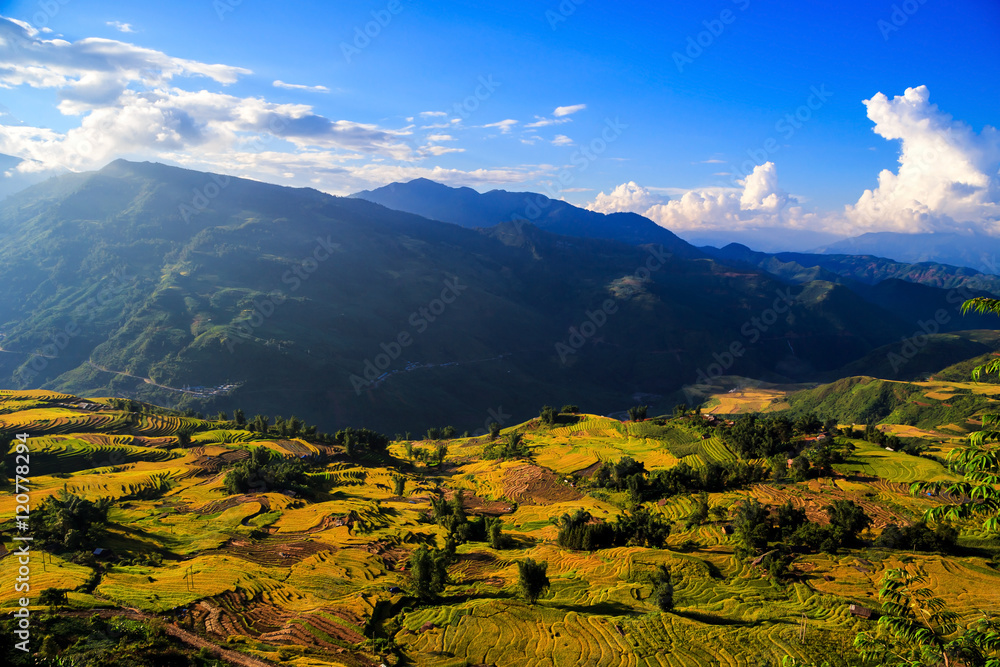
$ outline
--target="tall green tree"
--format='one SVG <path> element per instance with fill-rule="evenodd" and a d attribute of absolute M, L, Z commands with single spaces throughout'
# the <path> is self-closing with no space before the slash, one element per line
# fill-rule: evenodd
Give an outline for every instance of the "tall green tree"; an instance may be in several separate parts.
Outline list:
<path fill-rule="evenodd" d="M 635 406 L 631 407 L 627 410 L 630 420 L 635 421 L 644 421 L 647 415 L 648 407 L 649 406 L 644 405 L 640 406 Z"/>
<path fill-rule="evenodd" d="M 673 610 L 674 606 L 674 590 L 670 570 L 664 565 L 660 565 L 653 578 L 654 587 L 653 596 L 659 609 L 664 612 L 669 612 Z"/>
<path fill-rule="evenodd" d="M 541 410 L 539 416 L 541 423 L 548 425 L 552 425 L 556 423 L 558 415 L 553 407 L 549 405 L 544 405 Z"/>
<path fill-rule="evenodd" d="M 842 542 L 848 543 L 856 540 L 859 533 L 871 525 L 871 520 L 861 507 L 851 500 L 841 499 L 835 501 L 824 509 L 830 519 L 831 525 L 838 532 Z"/>
<path fill-rule="evenodd" d="M 112 500 L 107 498 L 91 501 L 68 492 L 64 486 L 56 495 L 45 498 L 32 513 L 33 536 L 37 543 L 50 552 L 89 550 L 99 546 L 106 535 L 109 511 L 112 505 Z"/>
<path fill-rule="evenodd" d="M 486 522 L 487 528 L 487 538 L 491 548 L 498 550 L 503 549 L 506 545 L 507 541 L 502 532 L 502 519 L 497 518 L 487 518 Z"/>
<path fill-rule="evenodd" d="M 547 576 L 547 561 L 536 562 L 531 557 L 518 562 L 518 588 L 520 593 L 532 606 L 537 600 L 550 586 L 549 580 Z"/>
<path fill-rule="evenodd" d="M 737 553 L 743 557 L 757 554 L 763 551 L 767 546 L 772 526 L 768 508 L 755 499 L 750 499 L 741 503 L 735 513 L 732 523 L 734 537 L 738 544 Z"/>
<path fill-rule="evenodd" d="M 434 599 L 443 591 L 448 580 L 447 568 L 449 557 L 445 550 L 429 549 L 422 544 L 411 556 L 409 560 L 410 576 L 414 594 L 425 601 Z"/>

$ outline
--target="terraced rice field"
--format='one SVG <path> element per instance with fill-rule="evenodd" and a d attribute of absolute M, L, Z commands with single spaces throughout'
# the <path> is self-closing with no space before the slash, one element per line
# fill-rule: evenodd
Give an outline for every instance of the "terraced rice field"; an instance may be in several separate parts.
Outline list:
<path fill-rule="evenodd" d="M 583 508 L 599 521 L 613 521 L 628 511 L 625 492 L 590 492 L 587 477 L 599 464 L 630 455 L 652 471 L 687 462 L 695 467 L 737 459 L 718 437 L 704 439 L 685 421 L 630 423 L 584 414 L 577 423 L 545 429 L 534 423 L 505 429 L 522 433 L 532 455 L 527 460 L 487 461 L 479 456 L 486 438 L 452 441 L 444 466 L 408 463 L 401 442 L 389 446 L 396 459 L 352 461 L 334 448 L 297 439 L 268 439 L 223 425 L 171 415 L 124 413 L 98 401 L 45 392 L 0 392 L 0 428 L 27 429 L 31 435 L 34 505 L 63 488 L 91 499 L 107 496 L 115 500 L 104 545 L 123 558 L 107 562 L 92 593 L 70 592 L 72 607 L 128 607 L 163 615 L 219 644 L 235 637 L 253 655 L 297 667 L 391 664 L 395 657 L 373 650 L 369 637 L 374 626 L 414 665 L 642 665 L 755 667 L 765 661 L 824 659 L 849 652 L 855 632 L 873 626 L 848 614 L 850 602 L 872 604 L 881 572 L 904 564 L 899 555 L 876 551 L 802 555 L 792 564 L 797 576 L 783 586 L 770 582 L 759 568 L 735 558 L 733 538 L 722 532 L 723 518 L 685 528 L 698 496 L 687 493 L 647 503 L 647 509 L 674 523 L 665 549 L 619 547 L 591 552 L 570 551 L 556 545 L 558 518 Z M 790 501 L 817 522 L 827 522 L 823 507 L 839 497 L 857 501 L 875 522 L 874 536 L 887 522 L 908 523 L 937 501 L 909 496 L 907 484 L 918 479 L 949 479 L 949 473 L 937 463 L 857 441 L 852 459 L 836 467 L 841 476 L 798 484 L 764 484 L 709 495 L 709 506 L 729 509 L 750 497 L 772 506 Z M 434 494 L 449 498 L 464 488 L 467 508 L 499 516 L 511 546 L 498 550 L 481 541 L 459 545 L 443 598 L 430 604 L 411 598 L 407 560 L 418 544 L 445 545 L 445 529 L 428 519 Z M 226 495 L 223 482 L 226 470 L 259 444 L 288 457 L 332 455 L 314 475 L 324 490 L 311 499 L 278 492 Z M 1000 575 L 979 555 L 908 554 L 909 566 L 923 566 L 936 593 L 969 620 L 976 609 L 1000 607 Z M 83 585 L 95 570 L 48 556 L 33 563 L 33 586 L 72 589 Z M 534 606 L 517 596 L 517 560 L 528 557 L 547 562 L 551 589 Z M 675 611 L 663 614 L 654 606 L 652 576 L 659 564 L 669 566 L 675 585 Z M 18 562 L 0 550 L 0 576 L 13 579 Z M 970 544 L 991 544 L 988 537 L 965 525 L 962 538 Z M 0 517 L 15 514 L 12 494 L 0 494 Z M 156 554 L 162 564 L 130 564 L 132 555 Z M 193 430 L 190 447 L 178 448 L 177 432 Z M 14 604 L 11 587 L 0 592 L 0 607 Z M 136 497 L 152 484 L 161 489 L 151 500 Z M 394 493 L 394 477 L 407 478 L 402 497 Z M 5 539 L 13 531 L 9 522 L 0 526 Z"/>
<path fill-rule="evenodd" d="M 703 411 L 708 414 L 744 414 L 753 412 L 764 413 L 787 409 L 789 406 L 786 400 L 787 392 L 782 390 L 757 388 L 753 389 L 748 388 L 734 390 L 730 392 L 713 394 L 710 399 L 710 407 Z"/>
<path fill-rule="evenodd" d="M 869 474 L 891 482 L 911 483 L 917 481 L 942 481 L 957 480 L 956 476 L 939 463 L 928 458 L 911 456 L 900 452 L 891 452 L 871 443 L 858 440 L 851 440 L 857 449 L 847 463 L 835 465 L 835 469 L 844 473 Z"/>

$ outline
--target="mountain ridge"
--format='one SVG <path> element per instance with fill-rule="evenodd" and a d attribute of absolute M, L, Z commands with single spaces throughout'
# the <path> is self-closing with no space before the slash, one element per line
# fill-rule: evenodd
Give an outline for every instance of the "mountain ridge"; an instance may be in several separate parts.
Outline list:
<path fill-rule="evenodd" d="M 905 308 L 894 313 L 846 285 L 819 279 L 795 284 L 760 270 L 703 256 L 687 257 L 664 246 L 558 235 L 520 219 L 476 230 L 391 209 L 373 202 L 155 164 L 115 161 L 100 171 L 55 178 L 0 203 L 0 226 L 11 238 L 0 250 L 0 277 L 8 288 L 0 293 L 0 374 L 17 387 L 37 386 L 78 394 L 123 396 L 205 411 L 239 407 L 298 415 L 329 430 L 347 423 L 401 430 L 441 425 L 446 418 L 479 428 L 491 411 L 525 419 L 546 403 L 572 401 L 585 406 L 633 404 L 635 394 L 672 409 L 683 387 L 716 370 L 765 380 L 796 381 L 832 373 L 876 348 L 911 334 L 924 313 Z M 794 304 L 775 310 L 782 293 Z"/>
<path fill-rule="evenodd" d="M 635 213 L 604 214 L 580 208 L 538 193 L 497 190 L 481 193 L 467 187 L 454 188 L 423 178 L 404 183 L 396 182 L 376 189 L 353 193 L 350 197 L 375 202 L 388 207 L 471 228 L 491 227 L 501 222 L 527 221 L 542 229 L 556 234 L 621 241 L 629 244 L 660 243 L 674 253 L 684 257 L 702 257 L 703 253 L 670 231 Z"/>

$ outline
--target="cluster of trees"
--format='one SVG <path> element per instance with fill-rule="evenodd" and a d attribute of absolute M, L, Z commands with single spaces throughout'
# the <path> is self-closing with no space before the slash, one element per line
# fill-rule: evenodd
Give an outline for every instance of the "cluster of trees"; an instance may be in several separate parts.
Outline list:
<path fill-rule="evenodd" d="M 446 545 L 445 550 L 454 555 L 456 545 L 472 541 L 488 542 L 493 549 L 503 549 L 508 542 L 502 531 L 502 520 L 498 517 L 494 518 L 482 516 L 469 519 L 464 508 L 464 492 L 458 488 L 449 502 L 440 496 L 431 498 L 432 513 L 435 521 L 447 530 Z"/>
<path fill-rule="evenodd" d="M 843 462 L 856 449 L 850 442 L 827 438 L 803 450 L 788 463 L 785 455 L 777 455 L 771 458 L 772 479 L 779 482 L 791 477 L 792 481 L 800 482 L 813 477 L 823 477 L 833 475 L 833 464 Z"/>
<path fill-rule="evenodd" d="M 760 554 L 766 550 L 771 542 L 779 542 L 782 548 L 793 547 L 808 551 L 816 549 L 833 554 L 843 547 L 857 543 L 858 535 L 871 524 L 871 520 L 860 506 L 853 501 L 840 499 L 823 508 L 830 519 L 830 524 L 825 526 L 809 521 L 804 510 L 793 506 L 790 501 L 778 507 L 774 514 L 757 500 L 746 501 L 739 505 L 733 517 L 732 525 L 734 537 L 737 543 L 737 556 L 746 557 Z"/>
<path fill-rule="evenodd" d="M 709 506 L 709 495 L 707 491 L 701 491 L 697 497 L 695 507 L 691 514 L 686 518 L 686 528 L 689 530 L 695 526 L 704 524 L 709 518 L 709 514 L 713 515 L 716 520 L 722 520 L 727 516 L 728 510 L 721 505 Z"/>
<path fill-rule="evenodd" d="M 483 458 L 490 459 L 508 460 L 529 457 L 530 451 L 524 441 L 522 433 L 509 433 L 503 438 L 492 442 L 485 447 L 482 454 Z"/>
<path fill-rule="evenodd" d="M 737 419 L 731 428 L 722 430 L 720 434 L 727 444 L 741 457 L 745 459 L 770 458 L 777 454 L 789 451 L 792 447 L 791 439 L 794 435 L 809 434 L 823 430 L 832 431 L 837 429 L 835 420 L 829 420 L 825 426 L 814 413 L 809 413 L 792 420 L 783 415 L 767 416 L 751 413 Z"/>
<path fill-rule="evenodd" d="M 590 551 L 617 546 L 640 546 L 656 548 L 663 548 L 671 531 L 671 524 L 660 516 L 651 513 L 647 508 L 640 506 L 619 516 L 613 524 L 595 518 L 585 510 L 579 509 L 571 515 L 565 514 L 555 521 L 558 527 L 557 544 L 568 549 Z"/>
<path fill-rule="evenodd" d="M 877 428 L 872 424 L 868 424 L 862 437 L 867 441 L 885 448 L 915 456 L 920 456 L 924 454 L 927 448 L 926 445 L 921 444 L 912 440 L 905 441 L 894 435 L 885 433 Z"/>
<path fill-rule="evenodd" d="M 255 447 L 250 449 L 250 457 L 237 463 L 227 471 L 224 480 L 224 487 L 227 494 L 241 494 L 253 491 L 262 493 L 279 489 L 292 491 L 309 496 L 313 491 L 313 481 L 307 474 L 310 464 L 301 459 L 284 457 L 265 447 Z"/>
<path fill-rule="evenodd" d="M 595 472 L 591 479 L 592 486 L 628 492 L 631 500 L 635 503 L 697 491 L 708 491 L 715 492 L 742 487 L 767 479 L 769 473 L 766 467 L 741 461 L 717 463 L 712 461 L 697 470 L 683 461 L 673 467 L 648 474 L 643 463 L 626 456 L 615 463 L 605 462 Z"/>
<path fill-rule="evenodd" d="M 627 411 L 630 420 L 636 422 L 645 420 L 648 412 L 648 406 L 643 405 L 641 406 L 636 406 L 630 407 Z"/>
<path fill-rule="evenodd" d="M 101 541 L 105 536 L 108 523 L 108 513 L 113 503 L 110 498 L 103 498 L 96 501 L 90 501 L 69 492 L 64 487 L 57 495 L 46 497 L 36 508 L 31 516 L 34 541 L 44 549 L 54 553 L 82 551 L 90 551 L 100 546 Z"/>
<path fill-rule="evenodd" d="M 349 427 L 332 434 L 319 431 L 318 425 L 310 425 L 294 415 L 286 419 L 279 415 L 274 417 L 273 423 L 268 415 L 258 414 L 248 420 L 244 411 L 238 408 L 233 411 L 232 418 L 222 410 L 213 418 L 217 421 L 228 422 L 241 429 L 260 434 L 288 438 L 300 437 L 312 441 L 327 444 L 339 444 L 346 447 L 346 441 L 353 438 L 356 444 L 363 444 L 371 449 L 383 451 L 390 441 L 388 437 L 365 428 L 355 429 Z M 446 427 L 450 434 L 444 437 L 454 437 L 454 427 Z M 441 429 L 430 429 L 439 433 Z M 198 418 L 204 418 L 198 413 Z M 186 416 L 197 416 L 193 414 Z"/>
<path fill-rule="evenodd" d="M 357 456 L 362 448 L 374 454 L 384 453 L 390 442 L 390 437 L 366 428 L 357 429 L 349 427 L 338 431 L 334 434 L 332 440 L 334 444 L 344 447 L 348 456 Z"/>
<path fill-rule="evenodd" d="M 454 560 L 454 554 L 445 549 L 430 548 L 422 545 L 411 554 L 409 561 L 410 581 L 413 594 L 424 601 L 433 601 L 443 592 L 449 580 L 447 568 Z M 529 558 L 517 562 L 518 568 L 518 591 L 529 604 L 534 604 L 538 599 L 551 586 L 547 574 L 547 561 L 537 562 Z"/>
<path fill-rule="evenodd" d="M 410 556 L 410 575 L 413 593 L 423 600 L 432 600 L 442 592 L 448 581 L 447 567 L 456 560 L 456 548 L 458 544 L 473 541 L 487 541 L 493 549 L 503 549 L 507 544 L 507 539 L 502 532 L 502 522 L 501 518 L 481 517 L 469 518 L 464 508 L 464 492 L 458 489 L 449 501 L 440 496 L 431 497 L 433 519 L 447 531 L 444 549 L 421 546 Z M 542 589 L 534 572 L 529 571 L 529 591 L 535 596 L 529 598 L 532 603 L 548 585 L 547 578 Z M 545 563 L 541 573 L 543 579 Z"/>
<path fill-rule="evenodd" d="M 439 465 L 443 462 L 448 452 L 448 447 L 446 443 L 442 441 L 436 442 L 434 448 L 415 448 L 412 442 L 407 441 L 404 446 L 405 452 L 407 457 L 411 463 L 415 460 L 419 460 L 427 464 L 436 463 Z"/>
<path fill-rule="evenodd" d="M 429 428 L 426 433 L 426 439 L 430 440 L 451 439 L 457 437 L 457 429 L 453 426 L 449 425 L 440 428 L 436 427 Z M 463 433 L 462 437 L 468 437 L 468 431 Z"/>
<path fill-rule="evenodd" d="M 666 497 L 696 491 L 718 492 L 729 489 L 741 488 L 765 480 L 769 470 L 764 466 L 743 461 L 721 462 L 710 462 L 697 470 L 683 461 L 674 467 L 654 472 L 650 480 L 652 495 L 656 497 Z"/>
<path fill-rule="evenodd" d="M 576 415 L 579 411 L 578 406 L 570 404 L 561 406 L 563 407 L 557 412 L 553 406 L 546 405 L 541 408 L 539 416 L 541 423 L 550 426 L 563 422 L 572 421 L 574 418 L 563 417 L 563 415 Z"/>
<path fill-rule="evenodd" d="M 75 617 L 62 614 L 38 614 L 33 617 L 29 651 L 18 650 L 15 646 L 20 640 L 14 631 L 18 626 L 18 619 L 7 614 L 0 622 L 0 654 L 5 656 L 4 663 L 10 667 L 36 667 L 40 665 L 72 665 L 76 667 L 105 667 L 109 665 L 147 665 L 199 667 L 218 667 L 222 664 L 208 649 L 194 650 L 181 643 L 166 633 L 160 622 L 142 622 L 118 616 L 106 619 L 96 614 L 88 617 Z M 60 602 L 57 593 L 48 593 L 47 601 Z"/>
<path fill-rule="evenodd" d="M 239 428 L 264 435 L 271 435 L 289 438 L 300 437 L 323 442 L 329 442 L 329 434 L 319 433 L 317 425 L 308 425 L 302 420 L 294 415 L 286 419 L 280 416 L 275 416 L 273 425 L 269 416 L 260 414 L 256 415 L 248 421 L 242 409 L 235 409 L 232 420 L 226 412 L 220 412 L 213 418 L 217 421 L 231 422 Z"/>
<path fill-rule="evenodd" d="M 886 526 L 875 542 L 876 546 L 889 549 L 934 552 L 947 552 L 955 546 L 958 535 L 957 529 L 946 523 L 940 523 L 932 530 L 925 522 L 921 521 L 909 526 L 900 527 L 893 523 Z"/>
<path fill-rule="evenodd" d="M 128 412 L 135 413 L 165 415 L 175 415 L 176 411 L 161 407 L 126 398 L 108 398 L 108 404 L 113 408 Z M 185 413 L 184 416 L 193 416 Z"/>
<path fill-rule="evenodd" d="M 748 414 L 736 420 L 731 428 L 722 431 L 722 436 L 727 445 L 743 459 L 769 458 L 779 453 L 788 451 L 791 447 L 790 440 L 793 434 L 793 422 L 785 416 L 762 417 L 756 414 Z"/>
<path fill-rule="evenodd" d="M 411 585 L 413 594 L 422 600 L 427 601 L 435 599 L 444 589 L 448 581 L 447 567 L 451 563 L 453 556 L 445 550 L 439 549 L 431 549 L 424 545 L 422 545 L 412 553 L 409 559 L 409 568 Z"/>

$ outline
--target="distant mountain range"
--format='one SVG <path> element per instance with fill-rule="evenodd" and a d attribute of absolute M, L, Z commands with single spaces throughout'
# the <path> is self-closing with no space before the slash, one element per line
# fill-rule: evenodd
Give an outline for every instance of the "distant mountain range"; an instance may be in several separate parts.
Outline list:
<path fill-rule="evenodd" d="M 731 241 L 743 237 L 751 247 L 757 242 L 769 247 L 793 244 L 816 248 L 810 252 L 772 252 L 759 254 L 806 259 L 810 266 L 825 266 L 829 261 L 810 258 L 822 255 L 834 255 L 833 264 L 843 264 L 843 256 L 863 256 L 866 264 L 891 265 L 896 272 L 900 266 L 922 264 L 954 268 L 973 269 L 973 273 L 1000 274 L 1000 239 L 980 235 L 872 233 L 841 240 L 829 233 L 778 229 L 749 232 L 699 232 L 686 235 L 703 246 L 699 248 L 645 217 L 633 213 L 601 214 L 535 193 L 495 190 L 484 193 L 465 187 L 454 188 L 423 178 L 403 183 L 393 183 L 377 189 L 358 192 L 350 196 L 381 204 L 387 207 L 470 228 L 481 228 L 512 220 L 526 220 L 549 232 L 565 235 L 616 240 L 631 244 L 662 243 L 678 255 L 689 257 L 708 255 L 726 257 L 730 251 L 719 252 L 716 247 L 747 247 Z M 881 265 L 875 273 L 885 273 Z"/>
<path fill-rule="evenodd" d="M 721 261 L 752 266 L 794 283 L 820 279 L 849 284 L 875 285 L 887 280 L 898 280 L 951 290 L 967 289 L 983 291 L 1000 297 L 1000 276 L 980 272 L 961 265 L 955 266 L 933 262 L 908 263 L 870 255 L 825 254 L 811 253 L 770 253 L 758 252 L 739 244 L 730 244 L 722 248 L 706 247 L 701 248 L 705 253 Z"/>
<path fill-rule="evenodd" d="M 817 248 L 814 252 L 823 253 L 879 256 L 906 263 L 930 262 L 971 268 L 984 273 L 1000 274 L 1000 238 L 990 236 L 949 233 L 930 233 L 910 234 L 887 232 L 874 232 L 831 243 Z"/>
<path fill-rule="evenodd" d="M 526 194 L 496 191 L 482 195 L 427 182 L 395 189 L 396 206 L 409 197 L 422 200 L 425 212 L 445 217 L 450 196 L 463 199 L 452 224 L 366 201 L 153 164 L 117 160 L 98 172 L 65 175 L 34 186 L 0 202 L 0 281 L 0 386 L 52 388 L 84 395 L 122 395 L 209 413 L 221 409 L 296 415 L 327 430 L 353 424 L 400 432 L 447 424 L 472 431 L 494 420 L 509 424 L 537 413 L 542 404 L 576 403 L 584 410 L 645 403 L 668 409 L 687 396 L 681 389 L 726 374 L 782 382 L 836 377 L 847 365 L 883 349 L 885 358 L 945 309 L 938 333 L 998 324 L 989 318 L 960 318 L 952 292 L 974 276 L 946 267 L 920 274 L 877 262 L 834 258 L 815 269 L 736 248 L 712 257 L 640 216 L 597 214 L 531 194 L 541 213 L 519 217 Z M 948 350 L 982 354 L 985 347 L 949 342 Z M 914 362 L 895 369 L 901 377 L 929 366 Z M 937 342 L 923 341 L 921 353 L 933 355 Z M 365 196 L 388 197 L 385 187 Z"/>
<path fill-rule="evenodd" d="M 470 228 L 486 228 L 505 222 L 529 222 L 540 229 L 555 234 L 578 237 L 619 241 L 633 245 L 659 243 L 676 256 L 688 258 L 703 257 L 703 253 L 671 232 L 645 217 L 632 213 L 603 214 L 587 210 L 537 193 L 494 190 L 482 194 L 468 187 L 454 188 L 423 178 L 403 183 L 393 183 L 374 190 L 358 192 L 350 196 L 380 204 L 387 207 Z"/>
<path fill-rule="evenodd" d="M 15 169 L 24 160 L 5 154 L 0 154 L 0 200 L 29 186 L 44 180 L 49 177 L 52 173 L 20 172 Z"/>

